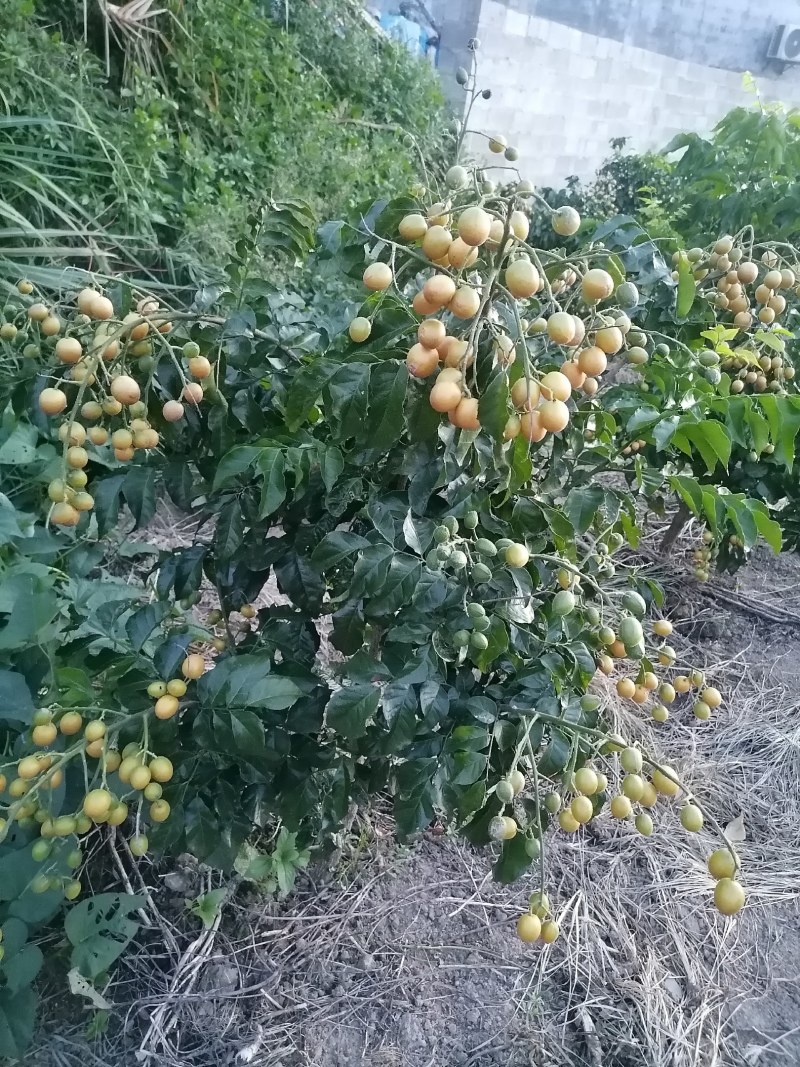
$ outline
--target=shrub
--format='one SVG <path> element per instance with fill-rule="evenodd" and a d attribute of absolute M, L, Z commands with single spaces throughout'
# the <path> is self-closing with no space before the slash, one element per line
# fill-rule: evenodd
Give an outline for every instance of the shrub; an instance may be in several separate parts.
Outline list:
<path fill-rule="evenodd" d="M 558 935 L 558 903 L 546 897 L 547 837 L 605 817 L 649 837 L 653 804 L 670 808 L 688 833 L 715 821 L 661 757 L 613 733 L 606 675 L 633 710 L 702 730 L 724 698 L 699 672 L 678 664 L 660 588 L 624 548 L 639 542 L 638 494 L 677 492 L 709 522 L 711 543 L 732 525 L 745 545 L 779 533 L 764 502 L 725 492 L 716 479 L 735 442 L 770 444 L 786 461 L 800 417 L 788 374 L 771 396 L 732 391 L 736 370 L 715 363 L 753 359 L 783 341 L 782 327 L 741 322 L 730 354 L 732 312 L 718 298 L 736 262 L 748 295 L 757 284 L 797 294 L 768 271 L 789 268 L 784 248 L 758 247 L 746 233 L 677 255 L 674 272 L 637 227 L 614 220 L 573 254 L 540 250 L 528 241 L 527 185 L 500 195 L 469 168 L 457 166 L 417 197 L 378 201 L 353 224 L 332 223 L 321 230 L 320 264 L 363 283 L 363 303 L 347 330 L 261 276 L 259 241 L 283 248 L 290 275 L 314 239 L 309 214 L 297 202 L 258 215 L 229 265 L 225 287 L 204 287 L 187 312 L 167 307 L 126 281 L 56 297 L 21 281 L 2 328 L 5 413 L 0 453 L 8 495 L 0 499 L 3 564 L 0 690 L 5 716 L 0 925 L 6 940 L 0 1008 L 15 1019 L 3 1052 L 19 1055 L 33 1021 L 31 983 L 42 960 L 30 932 L 63 909 L 72 965 L 94 982 L 111 966 L 135 930 L 136 897 L 114 894 L 67 905 L 81 892 L 79 842 L 116 825 L 133 854 L 188 850 L 208 862 L 289 889 L 295 872 L 376 792 L 390 793 L 398 834 L 408 838 L 441 817 L 492 851 L 495 878 L 510 883 L 536 866 L 535 889 L 516 927 L 521 940 L 550 944 Z M 162 492 L 195 516 L 197 534 L 189 546 L 158 550 L 122 539 L 120 520 L 148 524 Z M 716 906 L 727 916 L 744 906 L 735 848 L 728 839 L 708 858 Z M 616 357 L 645 372 L 619 387 L 602 376 Z M 134 558 L 142 584 L 113 577 L 114 560 Z M 581 227 L 575 212 L 555 212 L 550 221 L 567 238 Z M 682 338 L 702 324 L 709 344 L 700 351 Z M 694 480 L 672 466 L 682 455 L 698 467 Z M 271 578 L 282 598 L 259 598 Z M 191 610 L 213 590 L 214 607 Z M 321 663 L 323 640 L 337 651 Z"/>

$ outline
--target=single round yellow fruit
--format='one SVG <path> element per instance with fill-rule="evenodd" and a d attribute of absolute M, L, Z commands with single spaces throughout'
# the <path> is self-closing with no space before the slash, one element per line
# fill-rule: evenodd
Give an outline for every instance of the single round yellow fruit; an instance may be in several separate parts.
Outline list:
<path fill-rule="evenodd" d="M 596 345 L 585 348 L 579 352 L 577 360 L 580 370 L 587 375 L 595 376 L 603 373 L 607 367 L 607 358 L 605 352 Z"/>
<path fill-rule="evenodd" d="M 81 358 L 83 351 L 80 341 L 74 337 L 65 337 L 59 339 L 55 347 L 55 354 L 59 361 L 68 365 L 73 365 L 78 363 Z"/>
<path fill-rule="evenodd" d="M 593 816 L 594 812 L 593 804 L 589 796 L 575 796 L 572 801 L 569 810 L 576 822 L 583 824 L 588 823 Z"/>
<path fill-rule="evenodd" d="M 526 241 L 529 234 L 530 227 L 530 223 L 526 214 L 519 210 L 514 210 L 511 214 L 509 221 L 511 233 L 520 241 Z"/>
<path fill-rule="evenodd" d="M 717 908 L 723 915 L 730 916 L 739 912 L 745 904 L 745 892 L 740 883 L 731 878 L 725 877 L 718 881 L 714 890 L 714 901 Z"/>
<path fill-rule="evenodd" d="M 513 543 L 506 548 L 505 553 L 505 562 L 509 567 L 517 569 L 525 567 L 529 561 L 530 557 L 529 551 L 525 545 L 518 543 Z"/>
<path fill-rule="evenodd" d="M 140 388 L 137 382 L 131 377 L 127 375 L 120 375 L 113 380 L 111 384 L 111 393 L 114 399 L 125 406 L 129 406 L 139 401 L 141 396 Z"/>
<path fill-rule="evenodd" d="M 41 322 L 40 330 L 43 334 L 48 337 L 56 336 L 61 330 L 62 325 L 60 319 L 56 316 L 50 315 Z"/>
<path fill-rule="evenodd" d="M 50 315 L 49 309 L 42 303 L 37 302 L 33 304 L 28 308 L 27 313 L 29 320 L 37 322 L 44 322 Z"/>
<path fill-rule="evenodd" d="M 413 213 L 403 217 L 400 222 L 398 228 L 400 235 L 404 240 L 411 241 L 415 241 L 423 238 L 428 229 L 428 224 L 424 216 L 418 213 Z"/>
<path fill-rule="evenodd" d="M 680 791 L 680 787 L 678 783 L 672 780 L 675 776 L 675 771 L 666 765 L 663 770 L 658 768 L 654 770 L 652 777 L 653 785 L 657 792 L 665 796 L 676 796 Z"/>
<path fill-rule="evenodd" d="M 678 675 L 673 680 L 673 682 L 676 693 L 684 694 L 690 690 L 692 686 L 689 677 L 682 675 Z"/>
<path fill-rule="evenodd" d="M 593 768 L 584 766 L 576 771 L 574 777 L 574 786 L 577 791 L 587 796 L 591 796 L 598 792 L 598 776 Z"/>
<path fill-rule="evenodd" d="M 631 814 L 632 806 L 630 799 L 624 795 L 617 795 L 612 800 L 610 806 L 610 810 L 613 817 L 617 819 L 625 819 Z"/>
<path fill-rule="evenodd" d="M 719 691 L 713 687 L 707 687 L 700 692 L 699 699 L 713 710 L 719 707 L 722 702 L 722 697 Z"/>
<path fill-rule="evenodd" d="M 563 809 L 558 814 L 558 822 L 560 827 L 563 831 L 571 833 L 577 831 L 581 824 L 575 819 L 570 809 Z"/>
<path fill-rule="evenodd" d="M 711 876 L 716 879 L 732 879 L 736 871 L 736 863 L 731 851 L 725 848 L 721 848 L 716 850 L 709 855 L 707 861 L 707 867 Z"/>
<path fill-rule="evenodd" d="M 639 800 L 639 802 L 643 807 L 650 808 L 654 807 L 657 802 L 658 796 L 655 788 L 651 782 L 645 780 L 642 794 Z"/>
<path fill-rule="evenodd" d="M 488 146 L 490 151 L 496 154 L 502 154 L 508 146 L 508 144 L 506 137 L 502 135 L 493 135 L 488 142 Z"/>
<path fill-rule="evenodd" d="M 599 348 L 607 355 L 613 355 L 620 351 L 624 342 L 624 337 L 621 330 L 615 326 L 605 327 L 597 331 L 595 335 L 595 345 Z"/>
<path fill-rule="evenodd" d="M 622 793 L 630 800 L 634 802 L 638 802 L 644 793 L 645 782 L 640 775 L 633 773 L 624 776 L 621 787 Z"/>
<path fill-rule="evenodd" d="M 148 852 L 149 844 L 147 836 L 143 834 L 137 834 L 129 840 L 129 847 L 132 855 L 136 857 L 142 857 Z"/>
<path fill-rule="evenodd" d="M 406 365 L 410 374 L 414 377 L 421 378 L 429 377 L 439 367 L 439 351 L 435 348 L 428 348 L 417 342 L 409 351 L 406 358 Z"/>
<path fill-rule="evenodd" d="M 643 762 L 641 753 L 638 749 L 631 747 L 627 747 L 622 750 L 620 754 L 620 763 L 623 769 L 628 773 L 641 773 Z"/>
<path fill-rule="evenodd" d="M 512 296 L 518 299 L 526 299 L 534 295 L 539 289 L 541 285 L 541 279 L 537 269 L 528 259 L 517 259 L 507 268 L 505 276 L 505 284 Z M 574 333 L 574 325 L 571 320 L 571 316 L 567 316 L 570 320 L 570 338 Z"/>
<path fill-rule="evenodd" d="M 448 413 L 449 421 L 454 425 L 462 429 L 469 430 L 480 430 L 480 423 L 478 417 L 478 400 L 470 397 L 464 397 L 456 408 Z"/>
<path fill-rule="evenodd" d="M 430 227 L 424 236 L 422 243 L 422 250 L 429 259 L 435 262 L 440 260 L 447 255 L 453 240 L 451 233 L 444 225 L 430 225 Z"/>
<path fill-rule="evenodd" d="M 166 756 L 157 756 L 149 763 L 149 768 L 152 779 L 156 782 L 160 783 L 164 783 L 172 779 L 174 771 L 171 761 Z"/>
<path fill-rule="evenodd" d="M 459 217 L 457 227 L 459 236 L 464 243 L 470 246 L 475 247 L 483 245 L 489 237 L 493 219 L 484 209 L 478 206 L 473 206 L 464 210 Z"/>
<path fill-rule="evenodd" d="M 634 696 L 636 688 L 634 681 L 630 678 L 622 678 L 617 681 L 616 686 L 616 691 L 619 696 L 628 699 L 632 699 Z"/>
<path fill-rule="evenodd" d="M 549 945 L 553 943 L 558 937 L 560 933 L 559 925 L 556 921 L 548 919 L 543 922 L 540 935 L 542 942 Z"/>
<path fill-rule="evenodd" d="M 154 713 L 158 719 L 165 720 L 172 718 L 177 712 L 179 708 L 179 703 L 177 698 L 171 695 L 166 695 L 159 698 L 156 702 L 154 708 Z"/>
<path fill-rule="evenodd" d="M 59 389 L 55 388 L 45 388 L 40 392 L 38 401 L 40 410 L 46 415 L 53 416 L 63 411 L 67 405 L 67 399 L 66 394 Z"/>
<path fill-rule="evenodd" d="M 114 308 L 110 299 L 99 295 L 95 295 L 89 304 L 85 313 L 92 318 L 99 320 L 108 320 L 112 318 L 114 314 Z"/>
<path fill-rule="evenodd" d="M 573 316 L 565 312 L 556 312 L 547 318 L 547 334 L 554 343 L 568 346 L 575 336 L 575 321 Z"/>
<path fill-rule="evenodd" d="M 529 912 L 521 915 L 518 919 L 516 925 L 516 931 L 519 938 L 524 942 L 529 943 L 534 942 L 539 938 L 541 931 L 541 921 L 538 916 Z"/>
<path fill-rule="evenodd" d="M 588 270 L 581 281 L 581 291 L 584 298 L 589 304 L 601 301 L 610 297 L 614 291 L 614 282 L 612 276 L 606 271 L 601 268 L 595 268 Z"/>
<path fill-rule="evenodd" d="M 462 393 L 460 385 L 453 381 L 437 381 L 430 392 L 429 403 L 434 410 L 443 413 L 453 411 L 457 408 L 462 399 Z"/>
<path fill-rule="evenodd" d="M 563 206 L 555 211 L 552 216 L 552 226 L 555 232 L 562 236 L 572 236 L 578 231 L 581 221 L 579 213 L 573 207 L 567 206 Z"/>
<path fill-rule="evenodd" d="M 510 394 L 512 402 L 516 408 L 527 411 L 531 411 L 536 407 L 539 402 L 541 394 L 539 384 L 535 379 L 523 377 L 515 382 L 511 388 Z"/>
<path fill-rule="evenodd" d="M 568 378 L 564 374 L 559 371 L 552 371 L 545 374 L 540 381 L 541 392 L 546 399 L 564 402 L 568 400 L 571 396 L 572 388 Z"/>
<path fill-rule="evenodd" d="M 538 443 L 546 437 L 548 430 L 542 425 L 540 412 L 537 409 L 532 411 L 525 411 L 521 417 L 517 420 L 518 426 L 518 432 L 522 434 L 527 440 L 533 443 Z M 506 433 L 509 429 L 508 423 L 506 425 Z"/>
<path fill-rule="evenodd" d="M 90 791 L 84 798 L 82 807 L 84 814 L 95 822 L 103 821 L 107 816 L 110 810 L 113 800 L 111 795 L 107 789 L 99 788 Z"/>
<path fill-rule="evenodd" d="M 542 427 L 549 432 L 556 433 L 565 429 L 569 422 L 570 413 L 565 403 L 559 400 L 555 399 L 541 403 L 539 410 L 539 414 Z"/>
<path fill-rule="evenodd" d="M 688 803 L 681 808 L 680 815 L 680 820 L 683 827 L 690 832 L 698 832 L 703 826 L 703 815 L 701 810 L 696 804 Z"/>
<path fill-rule="evenodd" d="M 205 671 L 205 662 L 202 656 L 197 654 L 191 654 L 185 658 L 182 664 L 181 671 L 185 678 L 190 679 L 199 679 Z"/>
<path fill-rule="evenodd" d="M 381 262 L 376 262 L 369 265 L 365 270 L 363 276 L 363 282 L 366 288 L 372 291 L 382 291 L 388 289 L 392 283 L 393 279 L 392 270 L 388 264 Z"/>
<path fill-rule="evenodd" d="M 462 285 L 456 289 L 456 291 L 449 303 L 448 308 L 451 313 L 457 317 L 463 319 L 471 318 L 476 315 L 480 307 L 480 297 L 477 291 L 469 285 Z"/>

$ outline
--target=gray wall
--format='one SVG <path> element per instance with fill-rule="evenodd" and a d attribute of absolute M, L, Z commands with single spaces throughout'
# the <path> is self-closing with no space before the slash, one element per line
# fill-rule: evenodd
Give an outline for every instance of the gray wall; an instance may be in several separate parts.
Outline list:
<path fill-rule="evenodd" d="M 505 135 L 521 152 L 518 167 L 523 176 L 541 185 L 561 185 L 569 174 L 589 179 L 608 155 L 611 138 L 628 138 L 628 147 L 633 151 L 660 150 L 678 131 L 708 132 L 734 106 L 754 106 L 757 98 L 743 86 L 742 72 L 760 66 L 769 72 L 755 75 L 762 101 L 800 105 L 800 65 L 789 65 L 784 72 L 764 58 L 768 43 L 778 21 L 759 16 L 760 39 L 748 23 L 744 0 L 636 0 L 563 0 L 482 0 L 478 35 L 482 43 L 478 57 L 481 84 L 492 88 L 492 100 L 477 105 L 471 128 Z M 729 66 L 710 65 L 723 54 L 702 38 L 701 28 L 721 17 L 717 27 L 732 50 L 734 39 L 742 58 L 728 52 Z M 800 0 L 762 0 L 764 8 L 781 8 L 780 18 L 788 21 L 795 9 L 800 25 Z M 486 150 L 486 141 L 476 137 L 467 142 L 470 153 L 478 160 L 498 163 Z M 582 12 L 589 26 L 576 28 L 566 23 L 566 11 L 574 22 Z M 539 9 L 553 11 L 559 19 L 544 17 Z M 703 62 L 689 58 L 700 50 Z M 632 16 L 623 26 L 622 12 Z M 728 22 L 718 13 L 725 7 Z"/>
<path fill-rule="evenodd" d="M 775 26 L 782 24 L 800 24 L 800 0 L 509 0 L 508 5 L 512 9 L 552 20 L 601 37 L 605 37 L 676 58 L 715 67 L 738 71 L 749 70 L 755 74 L 769 72 L 773 69 L 766 56 Z"/>

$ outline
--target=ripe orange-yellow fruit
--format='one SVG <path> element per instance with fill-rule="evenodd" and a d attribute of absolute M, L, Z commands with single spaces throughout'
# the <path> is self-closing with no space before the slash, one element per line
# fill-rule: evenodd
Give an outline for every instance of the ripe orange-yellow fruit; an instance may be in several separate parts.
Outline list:
<path fill-rule="evenodd" d="M 756 279 L 758 275 L 758 268 L 756 264 L 752 262 L 742 262 L 737 269 L 737 276 L 740 282 L 747 284 L 752 284 Z"/>
<path fill-rule="evenodd" d="M 591 346 L 582 350 L 578 355 L 577 363 L 580 369 L 587 375 L 595 376 L 604 372 L 607 367 L 607 360 L 605 352 L 597 346 Z"/>
<path fill-rule="evenodd" d="M 63 715 L 59 721 L 59 728 L 64 736 L 71 736 L 77 734 L 81 730 L 83 723 L 82 717 L 80 713 L 76 711 L 68 711 Z"/>
<path fill-rule="evenodd" d="M 478 258 L 478 248 L 468 244 L 458 236 L 452 242 L 448 250 L 446 258 L 449 265 L 454 267 L 459 270 L 472 265 Z"/>
<path fill-rule="evenodd" d="M 633 698 L 636 687 L 634 681 L 629 678 L 622 678 L 617 681 L 616 688 L 617 694 L 621 697 L 629 699 Z"/>
<path fill-rule="evenodd" d="M 510 394 L 511 400 L 515 407 L 522 410 L 531 411 L 536 407 L 539 402 L 541 393 L 539 383 L 534 379 L 524 377 L 517 380 L 511 388 Z"/>
<path fill-rule="evenodd" d="M 574 337 L 575 331 L 575 322 L 573 316 L 565 312 L 556 312 L 549 317 L 547 321 L 547 333 L 551 340 L 558 344 L 569 344 Z"/>
<path fill-rule="evenodd" d="M 459 428 L 469 430 L 480 430 L 480 424 L 478 418 L 478 400 L 470 397 L 464 397 L 457 407 L 449 412 L 449 421 Z"/>
<path fill-rule="evenodd" d="M 560 928 L 557 922 L 551 919 L 543 920 L 541 932 L 541 939 L 544 944 L 553 944 L 560 934 Z"/>
<path fill-rule="evenodd" d="M 80 341 L 74 337 L 65 337 L 59 339 L 55 347 L 55 355 L 61 362 L 70 365 L 77 364 L 83 354 L 83 350 Z"/>
<path fill-rule="evenodd" d="M 571 236 L 575 234 L 580 226 L 580 216 L 576 209 L 569 206 L 565 206 L 558 209 L 553 213 L 552 220 L 552 225 L 555 232 L 563 236 Z"/>
<path fill-rule="evenodd" d="M 615 326 L 600 328 L 595 335 L 595 341 L 596 347 L 600 348 L 605 354 L 614 354 L 620 351 L 624 342 L 624 337 L 621 330 Z"/>
<path fill-rule="evenodd" d="M 29 320 L 38 322 L 42 322 L 47 319 L 50 313 L 48 308 L 43 304 L 38 302 L 33 304 L 28 308 L 27 313 Z"/>
<path fill-rule="evenodd" d="M 457 317 L 463 319 L 470 318 L 477 314 L 480 306 L 480 297 L 477 291 L 469 285 L 462 285 L 456 291 L 448 306 L 451 313 Z"/>
<path fill-rule="evenodd" d="M 564 831 L 571 833 L 577 831 L 580 825 L 573 815 L 569 808 L 565 808 L 560 811 L 557 817 L 560 828 Z"/>
<path fill-rule="evenodd" d="M 422 214 L 413 213 L 403 217 L 398 226 L 398 231 L 403 239 L 409 241 L 415 241 L 421 239 L 427 231 L 428 227 L 427 221 Z"/>
<path fill-rule="evenodd" d="M 512 440 L 519 436 L 521 429 L 521 419 L 515 415 L 511 415 L 507 420 L 503 432 L 503 440 Z M 539 425 L 537 419 L 537 426 Z"/>
<path fill-rule="evenodd" d="M 518 936 L 523 942 L 530 943 L 534 942 L 539 938 L 541 931 L 541 920 L 535 915 L 529 912 L 519 916 L 516 925 L 516 931 Z"/>
<path fill-rule="evenodd" d="M 171 695 L 164 695 L 156 701 L 154 709 L 155 716 L 159 719 L 164 720 L 172 718 L 177 712 L 179 708 L 179 702 L 177 698 Z"/>
<path fill-rule="evenodd" d="M 184 406 L 180 401 L 174 400 L 169 400 L 163 405 L 162 414 L 165 420 L 169 422 L 176 422 L 183 418 L 185 411 Z"/>
<path fill-rule="evenodd" d="M 92 301 L 99 295 L 96 290 L 87 287 L 80 291 L 76 299 L 78 310 L 84 314 L 89 314 Z"/>
<path fill-rule="evenodd" d="M 422 243 L 422 249 L 425 255 L 430 259 L 434 261 L 440 260 L 447 255 L 453 239 L 451 232 L 444 225 L 431 225 L 424 236 Z"/>
<path fill-rule="evenodd" d="M 363 276 L 363 282 L 366 288 L 372 291 L 382 291 L 388 289 L 392 283 L 393 277 L 392 270 L 388 264 L 381 262 L 374 262 L 365 269 Z"/>
<path fill-rule="evenodd" d="M 107 789 L 99 788 L 90 791 L 84 798 L 82 807 L 84 814 L 95 822 L 100 822 L 106 818 L 112 805 L 113 799 Z"/>
<path fill-rule="evenodd" d="M 52 524 L 71 527 L 77 525 L 80 518 L 79 512 L 70 504 L 66 502 L 62 502 L 54 504 L 50 517 Z"/>
<path fill-rule="evenodd" d="M 561 431 L 568 425 L 570 416 L 569 410 L 564 402 L 558 399 L 543 401 L 539 409 L 540 422 L 543 428 L 549 432 L 555 433 Z"/>
<path fill-rule="evenodd" d="M 88 431 L 88 436 L 90 441 L 97 446 L 107 443 L 109 436 L 108 432 L 104 427 L 98 426 L 93 426 Z"/>
<path fill-rule="evenodd" d="M 53 416 L 63 411 L 67 405 L 67 399 L 66 394 L 59 389 L 48 387 L 41 391 L 38 402 L 40 410 L 49 416 Z"/>
<path fill-rule="evenodd" d="M 744 905 L 746 899 L 744 890 L 740 883 L 731 878 L 722 878 L 717 883 L 714 890 L 714 901 L 717 908 L 723 915 L 729 916 L 738 913 Z"/>
<path fill-rule="evenodd" d="M 499 247 L 505 232 L 505 225 L 501 220 L 495 219 L 491 225 L 489 238 L 486 242 L 488 249 L 495 250 Z"/>
<path fill-rule="evenodd" d="M 569 399 L 572 389 L 568 378 L 561 371 L 552 371 L 545 374 L 540 381 L 540 386 L 543 396 L 547 399 L 553 399 L 564 402 Z"/>
<path fill-rule="evenodd" d="M 415 294 L 412 303 L 412 309 L 419 315 L 425 317 L 433 314 L 441 309 L 432 304 L 426 299 L 422 290 Z"/>
<path fill-rule="evenodd" d="M 104 321 L 112 318 L 114 314 L 114 308 L 110 299 L 96 294 L 89 304 L 86 312 L 91 318 Z"/>
<path fill-rule="evenodd" d="M 170 760 L 166 757 L 162 756 L 157 756 L 150 762 L 149 767 L 152 779 L 157 782 L 162 783 L 169 781 L 173 775 L 173 766 Z"/>
<path fill-rule="evenodd" d="M 561 372 L 568 380 L 572 389 L 578 389 L 582 387 L 586 380 L 586 374 L 582 371 L 577 362 L 569 360 L 562 363 Z"/>
<path fill-rule="evenodd" d="M 205 671 L 205 662 L 202 656 L 197 654 L 190 654 L 184 659 L 181 669 L 183 676 L 188 679 L 199 679 Z"/>
<path fill-rule="evenodd" d="M 41 322 L 40 330 L 43 334 L 48 337 L 56 336 L 61 331 L 61 321 L 57 316 L 49 315 Z"/>
<path fill-rule="evenodd" d="M 197 406 L 203 399 L 203 390 L 199 383 L 195 382 L 188 382 L 184 387 L 181 394 L 183 399 Z"/>
<path fill-rule="evenodd" d="M 519 432 L 529 441 L 533 443 L 537 443 L 543 440 L 546 436 L 547 432 L 546 428 L 542 425 L 540 412 L 537 410 L 532 411 L 526 411 L 519 419 Z"/>
<path fill-rule="evenodd" d="M 493 219 L 483 208 L 476 206 L 465 209 L 460 215 L 458 221 L 458 235 L 465 244 L 476 247 L 484 244 L 489 237 Z"/>
<path fill-rule="evenodd" d="M 419 343 L 424 347 L 430 349 L 438 349 L 445 340 L 447 335 L 444 323 L 437 319 L 427 319 L 419 324 L 417 335 Z"/>
<path fill-rule="evenodd" d="M 646 687 L 641 685 L 636 685 L 632 698 L 635 703 L 640 704 L 646 703 L 649 698 L 649 693 Z"/>
<path fill-rule="evenodd" d="M 460 386 L 455 382 L 447 380 L 443 381 L 437 380 L 432 389 L 429 399 L 431 407 L 438 412 L 449 412 L 455 410 L 461 402 L 462 394 Z"/>
<path fill-rule="evenodd" d="M 152 803 L 149 810 L 149 814 L 152 821 L 158 823 L 164 822 L 168 818 L 171 809 L 169 804 L 166 800 L 160 799 Z"/>
<path fill-rule="evenodd" d="M 518 299 L 526 299 L 534 295 L 541 286 L 541 279 L 537 269 L 528 259 L 517 259 L 507 267 L 505 275 L 505 284 L 512 296 Z M 571 316 L 567 316 L 570 320 L 570 338 L 574 332 L 574 326 L 571 320 Z"/>
<path fill-rule="evenodd" d="M 566 344 L 570 347 L 578 347 L 583 341 L 586 334 L 586 326 L 583 320 L 577 316 L 571 315 L 574 326 L 574 331 L 572 339 Z"/>
<path fill-rule="evenodd" d="M 75 469 L 81 469 L 87 465 L 89 459 L 88 452 L 83 448 L 79 446 L 69 447 L 66 454 L 67 465 Z"/>
<path fill-rule="evenodd" d="M 439 364 L 439 354 L 436 348 L 428 348 L 417 342 L 409 351 L 406 358 L 406 363 L 409 373 L 415 377 L 422 378 L 430 376 L 437 368 Z"/>
<path fill-rule="evenodd" d="M 134 447 L 140 449 L 152 449 L 158 447 L 160 441 L 160 437 L 157 431 L 151 427 L 138 431 L 134 435 Z"/>
<path fill-rule="evenodd" d="M 446 368 L 455 369 L 459 369 L 468 367 L 472 365 L 474 361 L 474 355 L 470 349 L 467 341 L 451 338 L 443 343 L 439 348 L 439 353 L 442 358 Z"/>
<path fill-rule="evenodd" d="M 581 281 L 581 290 L 584 298 L 589 304 L 604 300 L 611 296 L 614 290 L 614 282 L 612 276 L 606 271 L 600 268 L 593 268 L 586 273 Z"/>
<path fill-rule="evenodd" d="M 613 798 L 610 805 L 610 811 L 613 817 L 617 819 L 624 819 L 628 818 L 632 810 L 632 805 L 630 800 L 627 796 L 619 794 Z"/>
<path fill-rule="evenodd" d="M 676 692 L 682 694 L 688 692 L 692 686 L 691 680 L 687 676 L 679 675 L 673 679 L 673 684 Z"/>
<path fill-rule="evenodd" d="M 596 378 L 587 377 L 584 382 L 582 388 L 583 392 L 588 396 L 593 396 L 599 391 L 599 383 Z"/>
<path fill-rule="evenodd" d="M 427 302 L 439 308 L 443 307 L 450 303 L 456 291 L 456 285 L 454 281 L 449 275 L 435 274 L 424 283 L 422 291 Z"/>
<path fill-rule="evenodd" d="M 348 332 L 350 337 L 355 343 L 360 343 L 368 339 L 372 329 L 370 320 L 364 317 L 356 317 L 349 323 Z"/>
<path fill-rule="evenodd" d="M 673 631 L 673 626 L 667 619 L 659 619 L 654 622 L 653 627 L 653 632 L 660 637 L 665 637 L 670 636 Z"/>
<path fill-rule="evenodd" d="M 151 773 L 148 767 L 140 765 L 132 769 L 129 781 L 132 788 L 140 791 L 144 789 L 149 783 L 151 779 Z"/>
<path fill-rule="evenodd" d="M 526 214 L 520 210 L 516 210 L 511 213 L 510 220 L 510 230 L 517 239 L 524 242 L 528 237 L 530 226 L 529 220 Z"/>
<path fill-rule="evenodd" d="M 131 377 L 127 375 L 120 375 L 113 380 L 111 384 L 111 394 L 117 401 L 126 406 L 129 406 L 139 401 L 141 394 L 140 388 L 137 382 Z"/>
<path fill-rule="evenodd" d="M 201 380 L 208 378 L 212 372 L 212 367 L 210 361 L 203 355 L 191 357 L 188 361 L 188 369 L 190 374 L 195 378 Z"/>

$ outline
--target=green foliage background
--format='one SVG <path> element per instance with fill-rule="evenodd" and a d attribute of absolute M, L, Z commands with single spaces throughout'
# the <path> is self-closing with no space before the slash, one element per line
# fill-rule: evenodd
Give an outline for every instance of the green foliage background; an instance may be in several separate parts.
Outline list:
<path fill-rule="evenodd" d="M 252 203 L 289 194 L 302 196 L 323 217 L 340 214 L 376 194 L 389 195 L 405 190 L 421 168 L 415 143 L 426 144 L 426 163 L 435 167 L 444 158 L 453 130 L 438 82 L 428 65 L 372 32 L 351 0 L 293 0 L 286 10 L 253 0 L 167 0 L 168 13 L 158 18 L 162 39 L 148 55 L 111 43 L 107 56 L 102 18 L 92 4 L 86 44 L 83 39 L 83 5 L 77 0 L 7 0 L 0 15 L 0 97 L 5 115 L 0 124 L 0 220 L 21 233 L 26 229 L 106 232 L 116 237 L 129 257 L 188 271 L 193 279 L 229 255 Z M 0 243 L 8 251 L 20 237 L 6 232 Z M 49 234 L 42 248 L 65 236 Z"/>

